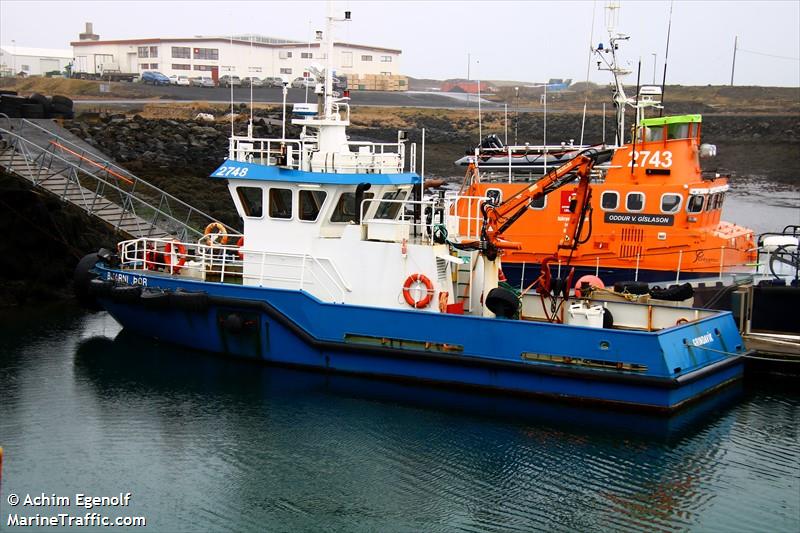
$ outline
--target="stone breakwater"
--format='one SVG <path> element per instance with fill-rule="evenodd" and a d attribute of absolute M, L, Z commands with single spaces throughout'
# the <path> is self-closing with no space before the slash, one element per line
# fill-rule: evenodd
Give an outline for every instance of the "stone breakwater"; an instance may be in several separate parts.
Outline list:
<path fill-rule="evenodd" d="M 174 175 L 207 175 L 226 157 L 231 124 L 225 117 L 217 117 L 214 121 L 170 119 L 147 119 L 139 115 L 93 114 L 64 123 L 72 132 L 103 150 L 128 169 L 148 175 L 168 171 Z M 714 164 L 742 175 L 761 175 L 784 181 L 795 181 L 800 173 L 800 115 L 775 116 L 705 115 L 703 125 L 703 141 L 720 146 L 719 156 Z M 471 113 L 448 116 L 440 116 L 424 111 L 403 114 L 400 127 L 409 132 L 410 141 L 420 143 L 422 127 L 426 129 L 427 155 L 426 168 L 430 175 L 451 176 L 460 173 L 451 163 L 478 143 L 478 118 Z M 509 141 L 513 142 L 515 130 L 518 143 L 540 144 L 543 140 L 543 116 L 535 113 L 515 114 L 509 113 Z M 553 114 L 547 118 L 547 143 L 579 142 L 582 123 L 580 114 Z M 356 110 L 349 132 L 352 140 L 369 139 L 392 143 L 396 138 L 396 126 L 388 127 L 382 118 L 360 119 Z M 596 143 L 614 140 L 610 112 L 603 133 L 603 117 L 591 114 L 583 125 L 585 143 Z M 254 136 L 276 138 L 280 136 L 280 114 L 257 113 Z M 483 134 L 496 133 L 503 139 L 504 125 L 502 115 L 488 113 L 483 116 Z M 234 133 L 245 134 L 247 125 L 245 120 L 234 121 Z M 298 135 L 298 128 L 288 125 L 287 137 Z"/>

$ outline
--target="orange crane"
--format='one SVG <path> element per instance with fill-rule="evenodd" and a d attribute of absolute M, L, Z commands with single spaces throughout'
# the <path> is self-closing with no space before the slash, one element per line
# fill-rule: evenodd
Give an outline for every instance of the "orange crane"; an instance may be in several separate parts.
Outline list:
<path fill-rule="evenodd" d="M 480 241 L 472 242 L 492 261 L 496 259 L 500 250 L 507 249 L 521 249 L 521 244 L 504 240 L 504 233 L 510 227 L 526 212 L 531 202 L 556 190 L 578 179 L 579 183 L 575 196 L 570 203 L 571 214 L 562 238 L 558 245 L 557 255 L 568 256 L 580 243 L 580 234 L 590 205 L 591 193 L 590 185 L 591 171 L 595 164 L 597 152 L 592 149 L 583 152 L 562 166 L 546 174 L 536 182 L 522 189 L 506 200 L 496 205 L 490 202 L 483 203 L 482 208 L 483 222 Z"/>

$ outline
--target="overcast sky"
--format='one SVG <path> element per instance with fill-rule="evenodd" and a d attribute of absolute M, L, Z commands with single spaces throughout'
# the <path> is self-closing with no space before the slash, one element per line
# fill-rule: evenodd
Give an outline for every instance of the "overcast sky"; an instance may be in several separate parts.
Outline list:
<path fill-rule="evenodd" d="M 534 82 L 554 78 L 586 79 L 588 44 L 606 40 L 604 1 L 377 1 L 336 1 L 337 11 L 352 10 L 352 22 L 338 26 L 336 40 L 401 49 L 400 72 L 415 77 L 446 78 L 467 76 L 468 53 L 471 60 L 470 77 L 485 79 L 509 79 Z M 106 39 L 257 33 L 300 40 L 308 39 L 310 29 L 324 28 L 325 2 L 302 1 L 131 1 L 64 1 L 0 0 L 0 42 L 5 45 L 14 40 L 18 46 L 65 48 L 82 31 L 84 22 L 93 21 L 95 33 Z M 735 85 L 800 86 L 800 1 L 679 1 L 673 3 L 672 32 L 669 51 L 668 82 L 688 85 L 729 84 L 735 35 L 739 37 Z M 665 52 L 670 1 L 621 1 L 618 29 L 632 37 L 623 54 L 635 66 L 641 56 L 643 81 L 652 82 L 655 52 L 657 77 L 660 82 Z M 592 67 L 589 80 L 604 83 L 610 78 Z M 635 85 L 635 74 L 628 79 Z"/>

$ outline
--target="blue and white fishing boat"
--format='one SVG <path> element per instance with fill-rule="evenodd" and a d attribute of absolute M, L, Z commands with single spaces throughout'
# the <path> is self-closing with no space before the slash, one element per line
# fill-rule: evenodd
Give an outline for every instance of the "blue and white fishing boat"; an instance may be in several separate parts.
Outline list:
<path fill-rule="evenodd" d="M 230 235 L 221 224 L 211 224 L 197 243 L 145 238 L 122 241 L 115 252 L 104 250 L 83 259 L 76 272 L 76 289 L 83 302 L 106 310 L 127 329 L 178 345 L 272 363 L 334 372 L 583 401 L 670 412 L 741 378 L 744 346 L 729 312 L 610 302 L 600 305 L 585 300 L 510 291 L 499 282 L 500 240 L 472 242 L 458 234 L 464 221 L 455 216 L 454 202 L 475 202 L 476 224 L 487 211 L 482 199 L 451 197 L 422 200 L 420 176 L 415 171 L 416 149 L 400 131 L 396 143 L 351 142 L 345 133 L 349 122 L 349 101 L 333 93 L 329 67 L 316 89 L 319 99 L 316 113 L 292 120 L 303 129 L 298 139 L 231 136 L 228 158 L 210 177 L 225 180 L 243 223 L 243 235 Z M 326 35 L 329 59 L 333 17 L 329 17 Z"/>

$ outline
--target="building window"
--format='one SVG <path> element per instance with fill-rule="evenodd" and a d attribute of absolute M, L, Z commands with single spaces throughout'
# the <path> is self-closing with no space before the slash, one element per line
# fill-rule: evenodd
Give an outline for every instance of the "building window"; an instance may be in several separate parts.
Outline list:
<path fill-rule="evenodd" d="M 285 59 L 292 58 L 292 52 L 290 51 L 283 50 L 279 51 L 279 58 L 281 59 Z"/>
<path fill-rule="evenodd" d="M 21 70 L 24 71 L 28 71 L 30 70 L 30 66 L 28 65 L 23 65 L 25 64 L 21 65 Z"/>
<path fill-rule="evenodd" d="M 644 210 L 645 200 L 645 194 L 638 192 L 629 192 L 626 197 L 626 207 L 627 211 L 632 212 L 638 212 Z"/>
<path fill-rule="evenodd" d="M 531 209 L 540 210 L 546 208 L 546 196 L 542 195 L 535 199 L 530 202 L 529 206 Z"/>
<path fill-rule="evenodd" d="M 194 48 L 193 52 L 194 54 L 194 59 L 215 60 L 219 60 L 219 50 L 211 48 Z"/>
<path fill-rule="evenodd" d="M 671 193 L 667 193 L 662 195 L 661 202 L 661 211 L 664 213 L 675 213 L 679 211 L 682 200 L 682 196 L 678 194 Z"/>
<path fill-rule="evenodd" d="M 292 217 L 292 189 L 271 188 L 269 192 L 269 214 L 270 218 L 288 219 Z"/>
<path fill-rule="evenodd" d="M 216 66 L 206 65 L 194 65 L 193 69 L 196 71 L 211 71 L 215 70 Z"/>
<path fill-rule="evenodd" d="M 309 221 L 316 221 L 319 216 L 321 210 L 327 194 L 326 192 L 317 190 L 313 191 L 309 190 L 299 190 L 299 216 L 300 220 Z"/>
<path fill-rule="evenodd" d="M 384 63 L 392 62 L 392 57 L 390 56 L 381 56 L 381 62 L 386 62 Z"/>
<path fill-rule="evenodd" d="M 705 197 L 704 195 L 691 195 L 687 203 L 687 213 L 700 213 L 703 209 Z"/>
<path fill-rule="evenodd" d="M 292 69 L 290 68 L 280 68 L 280 74 L 286 74 L 291 75 L 292 73 Z"/>
<path fill-rule="evenodd" d="M 171 47 L 171 58 L 178 58 L 191 59 L 191 51 L 189 47 Z"/>
<path fill-rule="evenodd" d="M 137 48 L 137 52 L 138 58 L 148 58 L 149 56 L 149 48 L 145 46 L 143 47 L 139 47 Z"/>
<path fill-rule="evenodd" d="M 191 70 L 191 66 L 188 64 L 172 64 L 172 69 L 175 70 Z"/>
<path fill-rule="evenodd" d="M 244 215 L 248 217 L 259 218 L 263 216 L 263 190 L 259 187 L 237 187 L 237 193 L 243 208 Z"/>
<path fill-rule="evenodd" d="M 362 55 L 361 57 L 361 61 L 366 62 L 371 62 L 373 59 L 372 55 Z"/>
<path fill-rule="evenodd" d="M 393 74 L 390 72 L 381 72 L 381 75 L 384 76 L 390 76 Z"/>
<path fill-rule="evenodd" d="M 140 70 L 144 71 L 149 70 L 150 66 L 149 63 L 142 63 L 139 65 L 140 69 Z"/>
<path fill-rule="evenodd" d="M 342 60 L 342 67 L 352 67 L 353 65 L 353 53 L 351 52 L 342 52 L 341 56 Z"/>
<path fill-rule="evenodd" d="M 151 58 L 157 58 L 158 56 L 158 47 L 154 46 L 151 46 L 149 49 Z"/>
<path fill-rule="evenodd" d="M 150 66 L 151 69 L 153 70 L 157 70 L 159 68 L 159 64 L 155 63 L 151 63 Z"/>
<path fill-rule="evenodd" d="M 607 191 L 602 193 L 601 198 L 601 209 L 607 211 L 612 211 L 617 209 L 619 204 L 619 194 L 614 191 Z"/>
<path fill-rule="evenodd" d="M 305 52 L 301 53 L 301 58 L 304 59 L 312 59 L 313 57 L 313 53 L 308 52 Z"/>

